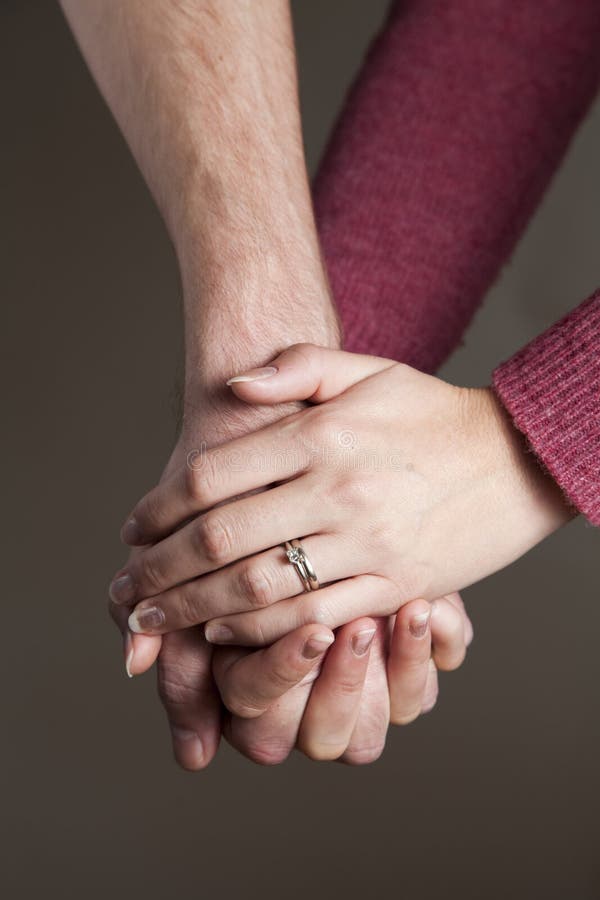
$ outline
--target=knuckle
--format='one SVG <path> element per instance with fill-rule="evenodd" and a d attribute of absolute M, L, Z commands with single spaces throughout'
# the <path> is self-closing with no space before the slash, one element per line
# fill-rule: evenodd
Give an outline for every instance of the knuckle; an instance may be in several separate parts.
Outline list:
<path fill-rule="evenodd" d="M 462 638 L 464 629 L 462 617 L 456 609 L 450 605 L 446 604 L 442 601 L 437 600 L 432 603 L 432 629 L 435 637 L 440 641 L 446 644 L 453 644 Z"/>
<path fill-rule="evenodd" d="M 200 459 L 186 465 L 185 482 L 185 489 L 188 497 L 196 506 L 205 507 L 213 505 L 215 496 L 219 493 L 217 489 L 219 477 L 216 455 L 217 451 L 213 450 L 201 455 Z"/>
<path fill-rule="evenodd" d="M 347 673 L 341 673 L 336 677 L 335 686 L 336 694 L 342 698 L 349 697 L 353 697 L 360 693 L 362 689 L 364 681 L 364 673 L 355 676 Z"/>
<path fill-rule="evenodd" d="M 401 690 L 408 679 L 412 683 L 418 678 L 419 682 L 423 676 L 423 672 L 430 658 L 430 649 L 428 645 L 420 644 L 415 648 L 411 648 L 414 655 L 404 654 L 399 661 L 400 669 L 393 680 L 395 686 Z"/>
<path fill-rule="evenodd" d="M 269 630 L 264 628 L 261 617 L 258 613 L 248 612 L 231 617 L 230 621 L 235 623 L 234 631 L 239 642 L 245 646 L 250 647 L 256 647 L 267 646 L 272 640 Z"/>
<path fill-rule="evenodd" d="M 333 495 L 337 505 L 347 508 L 356 509 L 362 509 L 368 505 L 373 497 L 373 482 L 365 473 L 355 472 L 347 472 L 338 478 L 333 487 Z"/>
<path fill-rule="evenodd" d="M 299 687 L 310 685 L 314 683 L 320 675 L 322 670 L 322 662 L 320 662 L 306 673 L 303 678 L 299 681 L 297 686 Z"/>
<path fill-rule="evenodd" d="M 315 344 L 307 342 L 299 342 L 292 345 L 288 348 L 287 353 L 300 356 L 303 364 L 305 367 L 309 367 L 318 363 L 321 350 L 322 349 Z"/>
<path fill-rule="evenodd" d="M 278 692 L 284 693 L 291 689 L 297 685 L 303 673 L 294 670 L 283 666 L 277 666 L 272 668 L 269 674 L 269 681 Z"/>
<path fill-rule="evenodd" d="M 140 559 L 139 568 L 139 581 L 144 585 L 148 586 L 151 591 L 159 592 L 162 588 L 165 582 L 163 567 L 160 559 L 157 554 L 150 551 Z"/>
<path fill-rule="evenodd" d="M 206 458 L 203 458 L 201 466 L 188 462 L 185 467 L 184 476 L 184 490 L 187 497 L 195 504 L 202 505 L 207 493 L 207 472 L 208 466 Z"/>
<path fill-rule="evenodd" d="M 197 525 L 197 537 L 201 552 L 208 561 L 218 567 L 229 561 L 231 552 L 232 540 L 229 530 L 222 520 L 221 515 L 210 513 L 199 518 Z"/>
<path fill-rule="evenodd" d="M 343 761 L 348 764 L 354 766 L 371 764 L 377 761 L 383 753 L 385 746 L 385 740 L 369 745 L 349 747 L 343 756 Z"/>
<path fill-rule="evenodd" d="M 288 757 L 291 751 L 291 747 L 287 744 L 271 741 L 263 743 L 257 743 L 248 741 L 238 745 L 238 750 L 249 759 L 256 764 L 263 766 L 272 766 L 282 764 Z"/>
<path fill-rule="evenodd" d="M 328 743 L 308 738 L 299 740 L 299 748 L 302 753 L 310 759 L 314 761 L 333 761 L 342 757 L 346 750 L 346 744 L 341 742 Z"/>
<path fill-rule="evenodd" d="M 191 680 L 183 667 L 173 663 L 161 667 L 158 683 L 158 690 L 160 698 L 164 706 L 169 709 L 186 708 L 196 708 L 200 691 L 197 685 Z"/>
<path fill-rule="evenodd" d="M 411 559 L 410 564 L 403 568 L 402 572 L 394 578 L 397 599 L 400 607 L 416 598 L 424 597 L 430 594 L 431 572 L 429 564 Z M 397 557 L 405 546 L 410 546 L 407 538 L 406 542 L 402 537 L 398 542 L 398 537 L 392 528 L 387 527 L 371 534 L 381 552 L 385 556 L 392 554 Z"/>
<path fill-rule="evenodd" d="M 150 491 L 145 497 L 141 499 L 134 509 L 133 514 L 143 531 L 150 531 L 160 526 L 160 508 L 157 502 L 155 491 Z"/>
<path fill-rule="evenodd" d="M 437 703 L 438 697 L 438 693 L 437 691 L 425 699 L 421 710 L 421 714 L 426 714 L 432 711 L 435 707 Z"/>
<path fill-rule="evenodd" d="M 231 714 L 244 719 L 256 718 L 261 715 L 265 711 L 261 707 L 257 706 L 255 702 L 236 693 L 231 689 L 226 687 L 221 696 L 224 704 Z"/>
<path fill-rule="evenodd" d="M 296 614 L 294 622 L 296 626 L 308 624 L 319 624 L 334 628 L 335 620 L 335 610 L 331 609 L 331 604 L 323 600 L 321 595 L 322 591 L 311 591 L 300 594 L 302 600 L 293 607 Z"/>
<path fill-rule="evenodd" d="M 241 594 L 249 603 L 252 608 L 263 608 L 267 606 L 272 602 L 273 592 L 272 586 L 268 577 L 264 569 L 255 563 L 250 562 L 241 567 L 239 579 Z"/>
<path fill-rule="evenodd" d="M 401 726 L 410 724 L 418 718 L 422 710 L 420 705 L 412 710 L 407 711 L 403 710 L 394 711 L 390 716 L 390 722 L 392 725 Z"/>
<path fill-rule="evenodd" d="M 198 624 L 204 621 L 198 596 L 191 586 L 185 586 L 170 593 L 170 599 L 177 611 L 178 623 L 179 627 L 189 626 Z"/>
<path fill-rule="evenodd" d="M 269 638 L 262 623 L 260 616 L 250 616 L 251 623 L 249 629 L 248 635 L 251 641 L 260 646 L 266 646 L 269 642 Z"/>
<path fill-rule="evenodd" d="M 336 438 L 344 429 L 344 425 L 338 413 L 322 405 L 304 410 L 299 421 L 302 426 L 302 434 L 312 447 L 320 450 L 324 447 L 336 446 Z"/>
<path fill-rule="evenodd" d="M 442 671 L 453 671 L 459 668 L 464 663 L 466 656 L 466 647 L 463 645 L 441 654 L 435 656 L 437 668 Z"/>

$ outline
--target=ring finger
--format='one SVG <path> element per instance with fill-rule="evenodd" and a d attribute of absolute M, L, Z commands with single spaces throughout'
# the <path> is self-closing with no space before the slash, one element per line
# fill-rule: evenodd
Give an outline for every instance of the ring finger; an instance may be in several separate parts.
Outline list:
<path fill-rule="evenodd" d="M 161 634 L 206 622 L 218 613 L 227 617 L 235 613 L 242 613 L 242 626 L 261 628 L 261 620 L 243 620 L 244 611 L 262 612 L 267 607 L 289 598 L 292 604 L 302 602 L 298 595 L 303 594 L 304 586 L 294 566 L 290 563 L 282 546 L 277 546 L 217 571 L 187 582 L 138 604 L 129 619 L 129 627 L 135 632 L 149 634 Z M 365 561 L 348 541 L 335 534 L 311 535 L 301 542 L 308 557 L 315 565 L 319 578 L 327 583 L 354 576 L 364 569 Z M 230 634 L 228 617 L 213 626 L 211 636 L 213 642 L 243 644 L 247 645 L 271 643 L 296 627 L 279 628 L 277 636 L 266 640 L 226 640 Z M 312 618 L 306 613 L 302 625 L 321 620 Z"/>
<path fill-rule="evenodd" d="M 331 530 L 335 523 L 334 507 L 319 502 L 319 486 L 316 478 L 306 475 L 267 491 L 220 506 L 200 516 L 164 540 L 137 553 L 113 580 L 109 590 L 113 602 L 118 605 L 131 605 L 145 598 L 157 595 L 180 583 L 221 568 L 243 558 L 295 538 L 299 535 Z"/>

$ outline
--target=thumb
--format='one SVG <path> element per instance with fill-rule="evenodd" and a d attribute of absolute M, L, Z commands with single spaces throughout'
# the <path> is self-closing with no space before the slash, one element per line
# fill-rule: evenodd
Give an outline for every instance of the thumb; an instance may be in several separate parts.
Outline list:
<path fill-rule="evenodd" d="M 265 367 L 250 370 L 230 378 L 227 382 L 238 398 L 250 403 L 272 404 L 290 401 L 309 400 L 316 403 L 324 402 L 337 396 L 358 382 L 396 364 L 394 361 L 373 356 L 361 355 L 304 343 L 291 346 Z"/>
<path fill-rule="evenodd" d="M 131 610 L 130 606 L 118 606 L 110 601 L 110 614 L 123 635 L 123 649 L 126 673 L 130 677 L 143 674 L 155 663 L 161 649 L 162 635 L 133 634 L 129 629 L 127 623 L 128 616 Z"/>

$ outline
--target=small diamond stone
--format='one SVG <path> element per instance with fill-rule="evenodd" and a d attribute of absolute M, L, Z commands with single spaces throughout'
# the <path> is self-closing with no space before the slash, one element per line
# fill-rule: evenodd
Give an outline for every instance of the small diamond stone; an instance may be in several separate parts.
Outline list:
<path fill-rule="evenodd" d="M 301 554 L 297 548 L 287 549 L 286 552 L 289 561 L 294 564 L 302 563 L 302 558 Z"/>

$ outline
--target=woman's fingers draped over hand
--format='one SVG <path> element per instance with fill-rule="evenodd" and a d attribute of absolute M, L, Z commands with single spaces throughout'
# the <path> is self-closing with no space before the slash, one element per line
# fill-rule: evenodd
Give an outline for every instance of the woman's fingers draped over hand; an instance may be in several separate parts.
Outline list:
<path fill-rule="evenodd" d="M 128 606 L 118 606 L 110 597 L 108 605 L 109 613 L 123 636 L 123 655 L 126 672 L 129 677 L 142 674 L 152 666 L 158 657 L 162 644 L 162 637 L 157 635 L 133 634 L 128 626 L 128 618 L 132 608 Z M 130 557 L 134 557 L 141 552 L 136 548 L 131 551 Z"/>
<path fill-rule="evenodd" d="M 189 448 L 185 462 L 151 491 L 135 506 L 122 529 L 121 535 L 124 542 L 130 545 L 139 545 L 152 542 L 167 535 L 183 521 L 222 502 L 277 481 L 282 481 L 291 477 L 309 463 L 308 449 L 296 443 L 291 449 L 288 433 L 278 425 L 264 428 L 219 447 L 207 451 L 202 447 Z M 277 377 L 270 379 L 250 374 L 236 376 L 228 383 L 241 399 L 262 404 L 274 404 L 288 400 L 310 399 L 321 402 L 336 396 L 357 382 L 390 366 L 395 365 L 394 361 L 330 350 L 307 344 L 299 344 L 287 349 L 269 368 Z"/>

